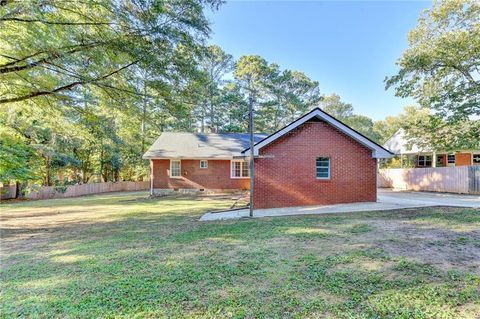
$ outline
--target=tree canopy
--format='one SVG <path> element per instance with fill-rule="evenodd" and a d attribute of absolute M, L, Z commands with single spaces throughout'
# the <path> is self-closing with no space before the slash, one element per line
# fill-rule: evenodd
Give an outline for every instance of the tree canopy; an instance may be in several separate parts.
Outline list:
<path fill-rule="evenodd" d="M 473 115 L 480 116 L 480 3 L 475 0 L 448 0 L 435 2 L 432 8 L 422 14 L 416 27 L 408 35 L 409 46 L 397 63 L 400 69 L 397 74 L 386 79 L 386 88 L 394 87 L 398 96 L 415 98 L 421 106 L 433 109 L 441 116 L 453 121 L 463 120 Z"/>
<path fill-rule="evenodd" d="M 435 4 L 434 8 L 423 15 L 417 28 L 410 33 L 410 47 L 399 61 L 400 72 L 387 80 L 387 87 L 395 87 L 397 95 L 417 97 L 421 108 L 407 108 L 403 114 L 375 122 L 371 118 L 355 113 L 352 104 L 344 102 L 338 94 L 323 95 L 319 83 L 302 71 L 286 69 L 258 55 L 242 56 L 236 59 L 217 45 L 206 45 L 211 30 L 204 11 L 217 9 L 221 1 L 211 0 L 162 1 L 158 0 L 134 1 L 100 0 L 27 0 L 23 1 L 0 1 L 0 182 L 26 185 L 37 184 L 50 185 L 104 181 L 141 180 L 148 177 L 148 164 L 141 156 L 162 131 L 181 131 L 206 133 L 227 132 L 246 132 L 248 128 L 248 105 L 252 102 L 255 112 L 254 123 L 256 132 L 272 133 L 317 106 L 373 140 L 383 144 L 400 126 L 407 129 L 410 138 L 445 148 L 478 148 L 480 125 L 470 116 L 478 114 L 478 5 L 471 1 L 449 1 Z"/>
<path fill-rule="evenodd" d="M 0 79 L 3 84 L 0 93 L 0 104 L 22 101 L 38 97 L 60 100 L 76 99 L 82 93 L 80 87 L 96 88 L 114 96 L 123 92 L 135 93 L 126 83 L 140 69 L 148 69 L 150 76 L 164 86 L 172 85 L 187 75 L 194 67 L 195 59 L 187 59 L 184 53 L 200 54 L 201 45 L 210 30 L 203 12 L 204 6 L 215 7 L 221 2 L 214 0 L 159 1 L 136 1 L 84 0 L 72 2 L 67 0 L 44 1 L 26 0 L 1 2 L 0 11 L 0 24 L 2 28 L 0 35 L 0 43 L 2 50 L 0 57 Z"/>

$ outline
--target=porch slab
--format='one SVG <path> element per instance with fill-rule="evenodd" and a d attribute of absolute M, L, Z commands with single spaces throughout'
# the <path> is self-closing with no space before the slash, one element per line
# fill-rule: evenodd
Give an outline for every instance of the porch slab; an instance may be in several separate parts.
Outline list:
<path fill-rule="evenodd" d="M 387 189 L 378 189 L 377 202 L 366 202 L 343 204 L 316 206 L 286 207 L 284 208 L 256 209 L 254 212 L 254 218 L 282 216 L 343 213 L 370 211 L 396 210 L 398 209 L 424 207 L 441 206 L 468 207 L 475 207 L 480 208 L 480 196 L 462 195 L 439 193 L 418 192 L 404 191 L 394 191 Z M 199 221 L 206 221 L 236 219 L 249 217 L 249 209 L 238 210 L 204 214 Z"/>

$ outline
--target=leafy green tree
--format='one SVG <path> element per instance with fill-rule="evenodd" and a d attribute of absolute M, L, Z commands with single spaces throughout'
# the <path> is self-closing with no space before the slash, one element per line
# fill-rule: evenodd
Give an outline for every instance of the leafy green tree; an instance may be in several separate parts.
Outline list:
<path fill-rule="evenodd" d="M 250 55 L 248 56 L 242 56 L 237 62 L 235 66 L 234 75 L 236 81 L 240 89 L 241 94 L 245 97 L 247 104 L 252 104 L 254 110 L 258 108 L 261 103 L 265 100 L 265 91 L 266 79 L 271 72 L 271 68 L 266 60 L 257 55 Z M 263 129 L 263 125 L 255 125 L 255 129 L 262 131 Z M 262 120 L 258 118 L 254 118 L 255 123 Z"/>
<path fill-rule="evenodd" d="M 352 116 L 353 114 L 353 106 L 350 104 L 342 101 L 339 95 L 334 93 L 329 96 L 324 97 L 321 102 L 321 108 L 326 112 L 336 118 L 342 121 Z"/>
<path fill-rule="evenodd" d="M 6 136 L 2 150 L 18 150 L 15 154 L 28 156 L 29 160 L 12 161 L 19 167 L 4 165 L 1 176 L 20 178 L 19 172 L 33 172 L 21 175 L 31 183 L 38 182 L 47 185 L 61 183 L 65 180 L 82 182 L 142 179 L 146 176 L 146 163 L 140 158 L 147 146 L 164 130 L 193 130 L 195 123 L 192 113 L 194 106 L 190 83 L 198 80 L 201 73 L 199 62 L 204 55 L 204 41 L 210 30 L 203 12 L 204 7 L 216 8 L 221 2 L 216 0 L 158 1 L 141 1 L 85 0 L 74 2 L 65 0 L 28 1 L 5 1 L 0 3 L 0 45 L 2 49 L 0 56 L 0 122 Z"/>
<path fill-rule="evenodd" d="M 473 0 L 446 0 L 435 2 L 432 8 L 424 12 L 420 18 L 417 26 L 408 34 L 409 46 L 397 63 L 401 69 L 397 74 L 386 79 L 386 88 L 394 87 L 398 97 L 414 97 L 422 107 L 428 107 L 438 112 L 439 115 L 447 118 L 451 121 L 463 120 L 472 115 L 480 115 L 480 2 Z"/>
<path fill-rule="evenodd" d="M 401 127 L 406 131 L 406 137 L 410 144 L 415 144 L 421 148 L 439 151 L 452 151 L 466 149 L 480 149 L 480 126 L 476 120 L 468 120 L 452 123 L 444 120 L 441 116 L 434 114 L 427 108 L 415 107 L 411 106 L 405 108 L 404 112 L 399 117 L 401 123 Z"/>
<path fill-rule="evenodd" d="M 149 70 L 157 80 L 166 84 L 174 84 L 181 78 L 188 77 L 192 60 L 183 58 L 184 53 L 199 54 L 203 39 L 210 33 L 208 22 L 203 12 L 204 5 L 215 9 L 221 2 L 216 0 L 156 1 L 134 1 L 90 0 L 72 2 L 68 0 L 42 1 L 26 0 L 24 1 L 5 1 L 0 3 L 0 46 L 2 50 L 0 57 L 0 79 L 3 85 L 0 90 L 0 104 L 22 101 L 39 97 L 58 100 L 73 99 L 78 97 L 80 87 L 95 86 L 113 95 L 122 92 L 134 93 L 123 81 L 128 72 L 136 66 Z"/>
<path fill-rule="evenodd" d="M 374 123 L 372 119 L 366 116 L 354 114 L 354 110 L 352 105 L 348 103 L 342 102 L 340 96 L 334 93 L 330 95 L 323 98 L 320 104 L 322 109 L 329 114 L 343 122 L 357 131 L 368 137 L 373 140 L 378 142 L 381 138 L 379 134 L 375 131 L 374 127 Z"/>
<path fill-rule="evenodd" d="M 208 46 L 205 53 L 199 64 L 200 71 L 203 73 L 196 82 L 196 91 L 198 95 L 198 102 L 196 108 L 196 116 L 200 123 L 200 131 L 203 133 L 207 131 L 207 126 L 209 131 L 217 132 L 220 131 L 225 121 L 225 115 L 228 105 L 222 104 L 222 87 L 226 84 L 225 75 L 233 70 L 234 64 L 233 57 L 229 54 L 225 53 L 221 48 L 215 45 Z"/>
<path fill-rule="evenodd" d="M 27 165 L 25 164 L 35 162 L 35 155 L 31 147 L 30 147 L 19 137 L 2 130 L 0 133 L 0 181 L 7 185 L 13 182 L 26 182 L 38 178 L 35 165 Z"/>
<path fill-rule="evenodd" d="M 382 145 L 398 131 L 402 126 L 400 117 L 396 116 L 388 116 L 383 120 L 375 121 L 373 125 L 373 129 L 378 137 L 378 142 Z"/>
<path fill-rule="evenodd" d="M 287 70 L 280 70 L 280 66 L 274 63 L 270 64 L 264 59 L 258 56 L 244 56 L 239 59 L 236 65 L 234 73 L 236 82 L 245 98 L 247 102 L 251 100 L 254 104 L 256 113 L 255 124 L 256 130 L 266 132 L 272 132 L 286 125 L 318 104 L 321 99 L 318 82 L 311 80 L 302 72 Z"/>
<path fill-rule="evenodd" d="M 248 113 L 248 107 L 247 102 L 244 98 L 241 87 L 238 83 L 232 82 L 228 82 L 222 89 L 220 94 L 222 107 L 226 112 L 225 122 L 222 127 L 222 131 L 227 132 L 248 132 L 248 121 L 247 117 Z"/>
<path fill-rule="evenodd" d="M 264 123 L 265 131 L 270 132 L 275 131 L 285 126 L 317 105 L 321 99 L 318 82 L 314 81 L 309 78 L 302 72 L 287 70 L 280 71 L 278 65 L 272 64 L 270 67 L 271 72 L 267 78 L 265 92 L 267 100 L 262 103 L 261 112 L 261 117 Z"/>
<path fill-rule="evenodd" d="M 355 115 L 355 114 L 345 119 L 345 124 L 346 124 L 353 128 L 357 131 L 366 136 L 374 141 L 379 142 L 381 138 L 381 136 L 375 131 L 374 127 L 374 123 L 372 119 L 366 116 L 362 115 Z"/>

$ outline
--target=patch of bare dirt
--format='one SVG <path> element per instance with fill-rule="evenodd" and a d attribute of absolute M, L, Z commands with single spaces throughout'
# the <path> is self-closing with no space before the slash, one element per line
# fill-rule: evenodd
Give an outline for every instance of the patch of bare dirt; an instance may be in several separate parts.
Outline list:
<path fill-rule="evenodd" d="M 443 270 L 460 270 L 474 272 L 480 274 L 480 246 L 474 243 L 480 243 L 480 229 L 466 232 L 457 232 L 447 228 L 442 227 L 433 223 L 428 226 L 411 223 L 405 220 L 374 220 L 372 223 L 377 230 L 374 234 L 364 235 L 370 240 L 375 241 L 376 246 L 384 250 L 390 255 L 397 256 L 401 256 L 418 261 L 418 262 L 431 264 Z"/>

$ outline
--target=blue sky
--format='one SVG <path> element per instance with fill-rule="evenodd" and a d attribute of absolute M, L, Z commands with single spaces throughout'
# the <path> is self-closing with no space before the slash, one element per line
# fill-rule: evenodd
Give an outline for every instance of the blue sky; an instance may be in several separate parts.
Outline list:
<path fill-rule="evenodd" d="M 302 71 L 313 79 L 319 81 L 322 93 L 329 94 L 334 92 L 340 95 L 344 101 L 353 104 L 356 113 L 366 115 L 376 120 L 400 113 L 405 105 L 414 104 L 413 100 L 396 98 L 392 89 L 385 91 L 383 81 L 386 75 L 394 75 L 397 69 L 395 62 L 407 46 L 407 32 L 415 27 L 420 13 L 431 6 L 431 1 L 405 1 L 401 2 L 383 1 L 353 2 L 339 1 L 322 2 L 318 1 L 229 1 L 220 7 L 218 11 L 208 15 L 213 31 L 210 43 L 217 44 L 236 58 L 249 54 L 258 54 L 270 62 L 276 62 L 283 68 Z"/>

